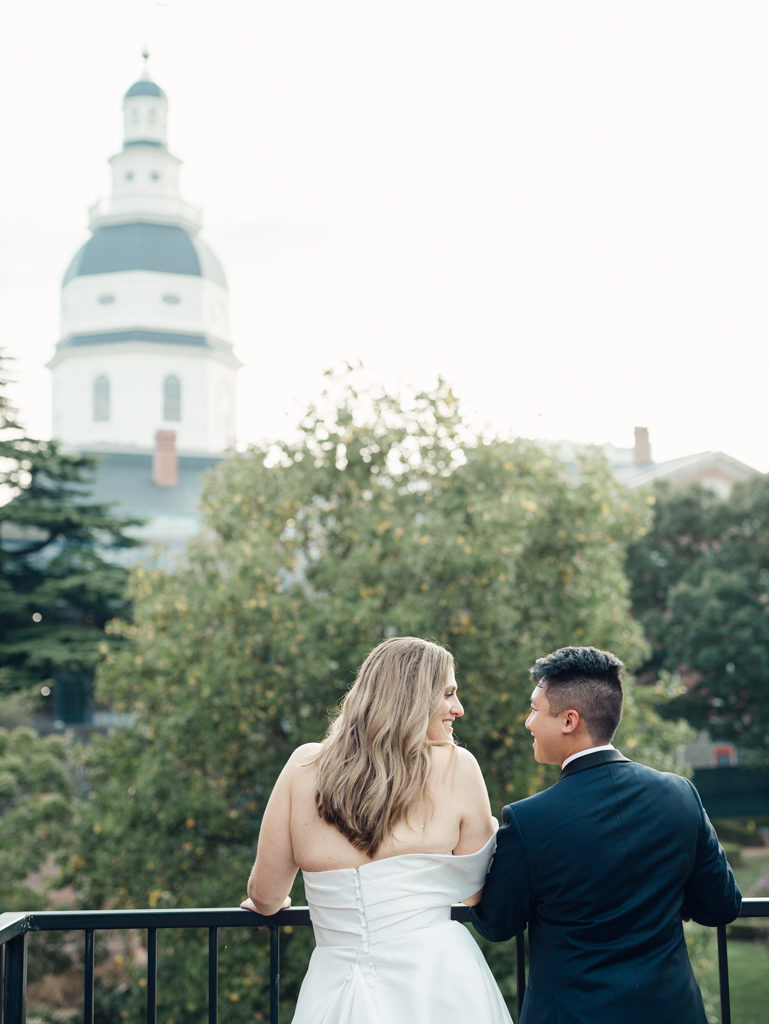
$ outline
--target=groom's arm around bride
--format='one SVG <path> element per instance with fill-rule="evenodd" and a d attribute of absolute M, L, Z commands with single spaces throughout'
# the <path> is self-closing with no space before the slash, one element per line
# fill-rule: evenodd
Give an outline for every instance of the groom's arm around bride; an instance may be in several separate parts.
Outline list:
<path fill-rule="evenodd" d="M 727 924 L 738 916 L 742 896 L 694 787 L 685 779 L 628 761 L 611 743 L 622 714 L 621 662 L 615 656 L 589 648 L 566 648 L 537 661 L 532 673 L 535 683 L 528 725 L 537 762 L 561 764 L 560 781 L 548 790 L 504 808 L 495 852 L 480 904 L 470 912 L 477 931 L 493 941 L 504 941 L 529 926 L 529 973 L 520 1024 L 706 1024 L 705 1010 L 686 952 L 682 917 L 707 925 Z"/>

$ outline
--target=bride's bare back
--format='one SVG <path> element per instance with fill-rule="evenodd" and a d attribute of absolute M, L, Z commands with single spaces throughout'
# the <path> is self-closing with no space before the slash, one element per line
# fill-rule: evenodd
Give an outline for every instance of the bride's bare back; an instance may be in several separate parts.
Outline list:
<path fill-rule="evenodd" d="M 485 785 L 476 761 L 468 751 L 460 747 L 436 746 L 430 747 L 431 769 L 428 785 L 432 808 L 421 808 L 412 812 L 408 821 L 401 821 L 372 858 L 356 848 L 333 826 L 321 820 L 315 808 L 316 769 L 307 760 L 320 749 L 320 744 L 309 744 L 296 752 L 292 768 L 290 829 L 295 862 L 300 869 L 310 871 L 356 868 L 370 861 L 411 853 L 472 853 L 481 848 L 491 835 L 492 827 L 491 811 Z"/>
<path fill-rule="evenodd" d="M 476 852 L 488 841 L 495 827 L 484 779 L 475 758 L 465 749 L 448 745 L 430 746 L 431 767 L 428 782 L 429 807 L 412 810 L 407 821 L 401 821 L 381 845 L 373 858 L 358 850 L 332 825 L 322 820 L 318 814 L 315 801 L 317 770 L 313 762 L 321 744 L 307 744 L 296 750 L 281 773 L 266 808 L 261 827 L 256 861 L 249 880 L 249 893 L 256 909 L 263 914 L 274 914 L 284 903 L 298 870 L 319 871 L 356 868 L 373 860 L 414 853 L 467 854 Z"/>

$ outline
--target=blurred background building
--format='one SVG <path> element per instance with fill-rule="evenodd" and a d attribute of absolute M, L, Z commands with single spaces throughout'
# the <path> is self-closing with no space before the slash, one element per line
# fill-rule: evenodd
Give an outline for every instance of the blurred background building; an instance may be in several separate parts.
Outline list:
<path fill-rule="evenodd" d="M 610 444 L 597 446 L 604 456 L 614 477 L 629 489 L 634 490 L 662 481 L 668 481 L 672 486 L 681 487 L 698 482 L 723 498 L 728 497 L 735 483 L 746 479 L 757 471 L 746 464 L 722 452 L 707 451 L 657 463 L 653 459 L 648 427 L 636 427 L 633 448 L 623 448 Z M 537 445 L 565 463 L 576 472 L 579 459 L 596 448 L 567 441 L 536 441 Z"/>
<path fill-rule="evenodd" d="M 172 552 L 180 550 L 198 527 L 197 508 L 204 471 L 216 465 L 235 441 L 237 360 L 230 340 L 228 286 L 220 261 L 200 236 L 201 212 L 182 201 L 178 180 L 181 161 L 169 151 L 167 135 L 168 102 L 165 93 L 148 75 L 145 53 L 145 73 L 124 94 L 124 148 L 111 158 L 112 194 L 89 209 L 90 238 L 74 256 L 63 278 L 61 302 L 61 336 L 49 366 L 53 375 L 53 434 L 68 448 L 100 456 L 93 499 L 113 503 L 117 512 L 146 520 L 137 533 L 147 544 L 161 542 Z"/>

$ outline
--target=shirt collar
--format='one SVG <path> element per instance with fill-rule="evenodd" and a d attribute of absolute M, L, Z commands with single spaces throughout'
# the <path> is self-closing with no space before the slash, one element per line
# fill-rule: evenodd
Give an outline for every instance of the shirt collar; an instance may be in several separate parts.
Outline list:
<path fill-rule="evenodd" d="M 581 750 L 571 755 L 564 760 L 561 765 L 562 770 L 570 763 L 576 759 L 583 756 L 597 752 L 607 750 L 611 750 L 615 749 L 612 743 L 596 746 Z"/>

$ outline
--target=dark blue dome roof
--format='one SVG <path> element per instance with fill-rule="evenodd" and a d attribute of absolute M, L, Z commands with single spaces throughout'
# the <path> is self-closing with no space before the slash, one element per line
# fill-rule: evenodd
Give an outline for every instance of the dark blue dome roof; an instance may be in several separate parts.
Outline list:
<path fill-rule="evenodd" d="M 64 276 L 63 285 L 80 276 L 136 270 L 143 270 L 205 277 L 224 287 L 227 283 L 222 266 L 210 248 L 199 238 L 177 226 L 143 223 L 130 223 L 98 228 L 73 259 Z"/>
<path fill-rule="evenodd" d="M 139 80 L 132 85 L 126 93 L 124 98 L 128 98 L 136 96 L 152 96 L 162 98 L 166 98 L 164 91 L 155 83 L 149 80 Z"/>

